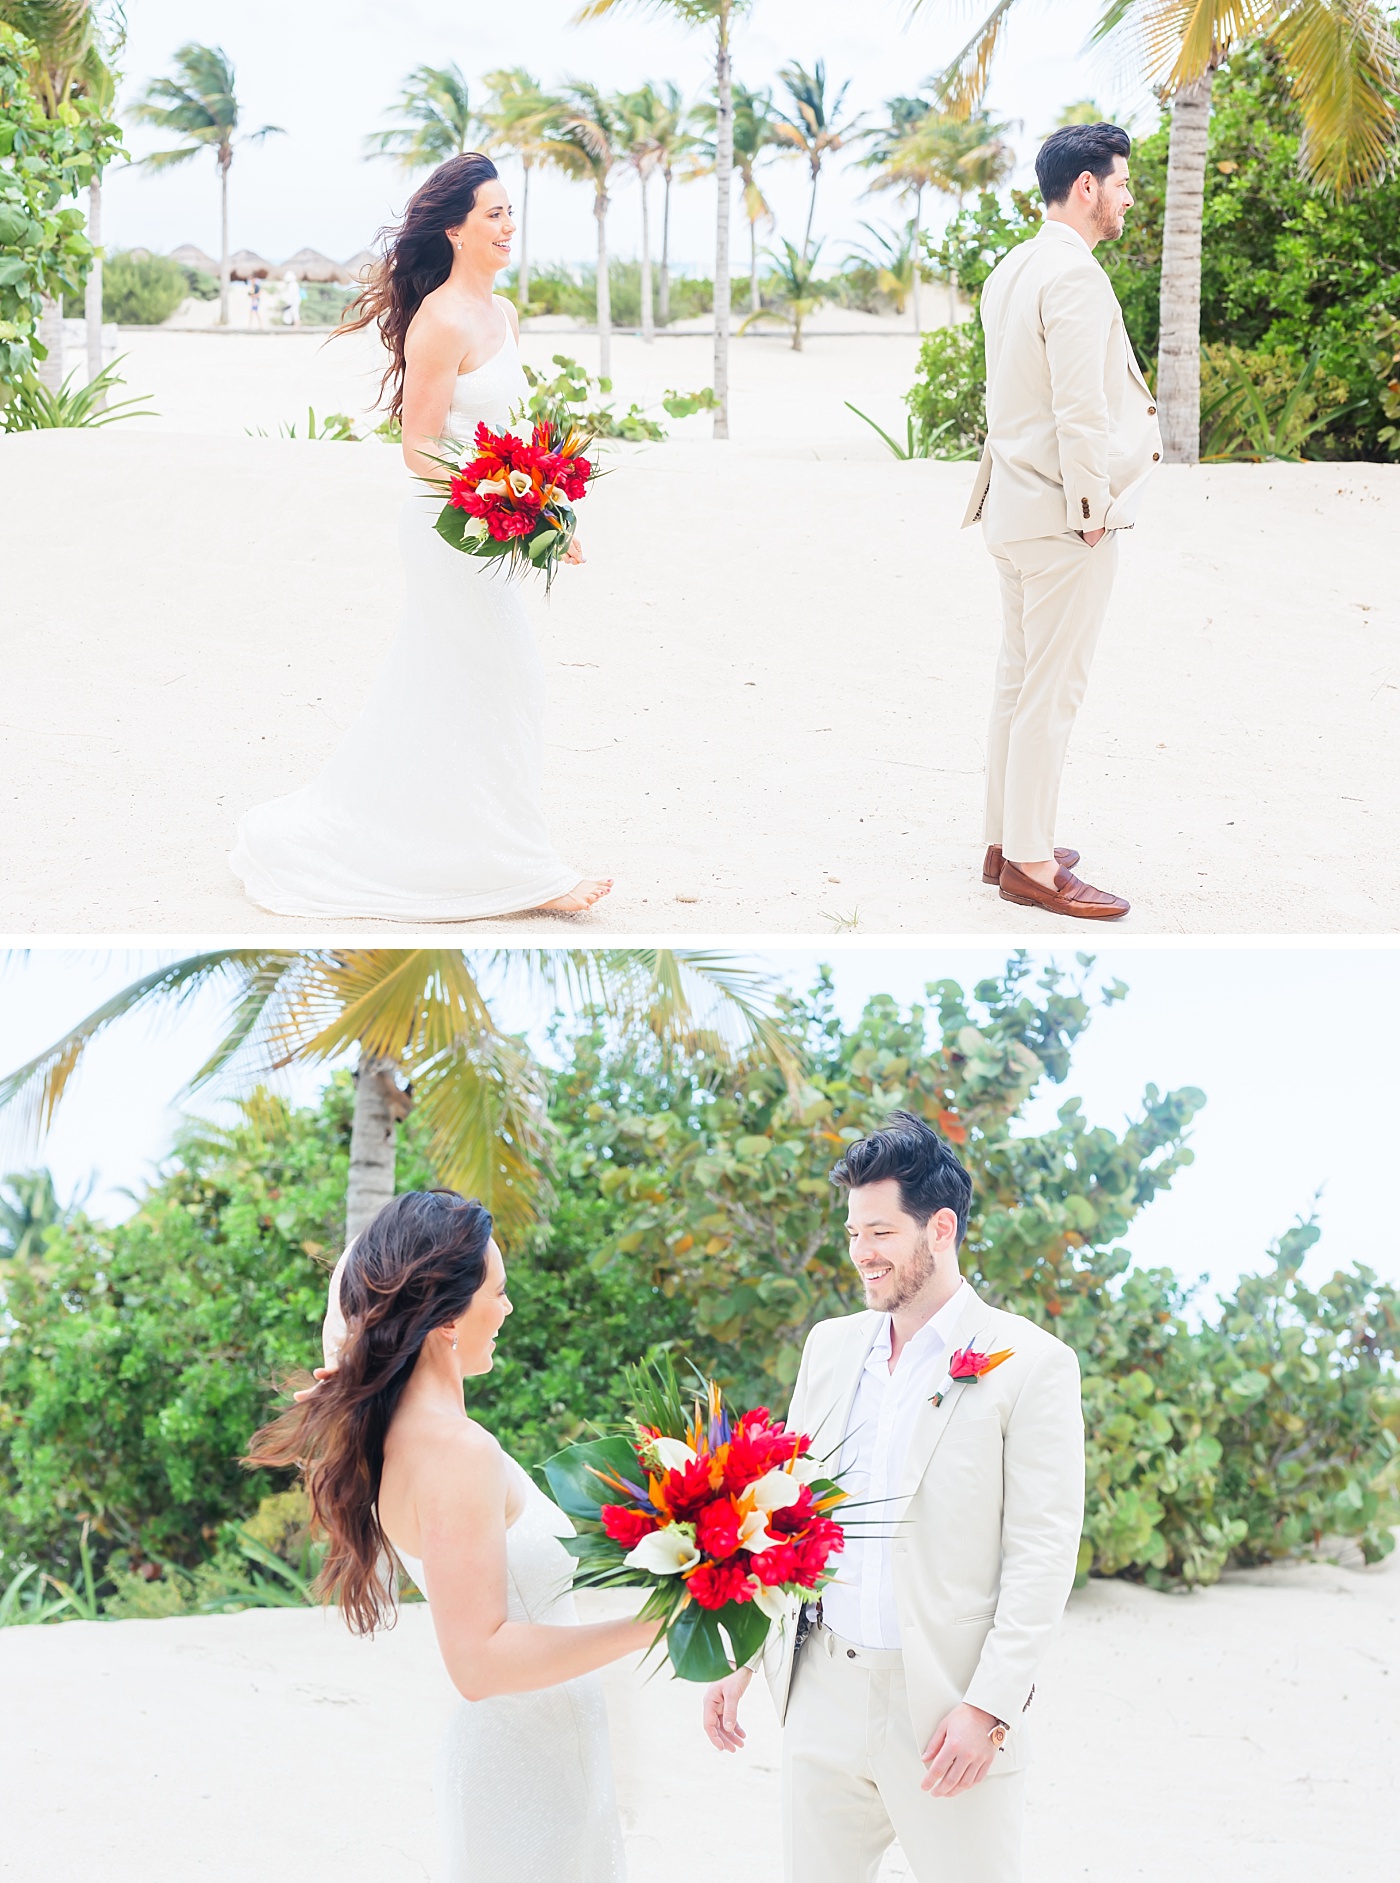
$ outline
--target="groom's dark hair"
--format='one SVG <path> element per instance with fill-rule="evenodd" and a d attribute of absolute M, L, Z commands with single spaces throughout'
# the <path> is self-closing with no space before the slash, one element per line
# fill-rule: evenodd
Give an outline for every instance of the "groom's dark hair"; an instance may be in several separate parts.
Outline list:
<path fill-rule="evenodd" d="M 830 1181 L 844 1190 L 893 1178 L 898 1184 L 902 1210 L 924 1226 L 939 1209 L 951 1209 L 957 1217 L 957 1241 L 960 1247 L 966 1231 L 972 1195 L 972 1178 L 944 1140 L 922 1119 L 907 1111 L 895 1110 L 884 1127 L 850 1145 L 830 1173 Z"/>
<path fill-rule="evenodd" d="M 1053 205 L 1066 200 L 1076 180 L 1087 170 L 1101 181 L 1112 173 L 1115 157 L 1127 158 L 1131 150 L 1131 139 L 1121 127 L 1105 122 L 1090 125 L 1076 124 L 1062 127 L 1051 134 L 1040 148 L 1035 161 L 1035 169 L 1042 197 L 1047 205 Z"/>

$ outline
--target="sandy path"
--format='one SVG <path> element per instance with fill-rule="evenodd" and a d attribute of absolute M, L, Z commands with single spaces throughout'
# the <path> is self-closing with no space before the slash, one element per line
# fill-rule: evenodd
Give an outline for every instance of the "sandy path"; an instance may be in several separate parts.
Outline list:
<path fill-rule="evenodd" d="M 559 849 L 582 870 L 614 874 L 619 889 L 588 922 L 476 923 L 469 932 L 691 934 L 1099 932 L 1003 905 L 977 878 L 983 726 L 998 633 L 994 575 L 976 532 L 959 532 L 969 466 L 894 461 L 839 404 L 843 389 L 890 418 L 912 363 L 910 336 L 818 341 L 801 357 L 776 340 L 737 347 L 736 441 L 716 446 L 696 418 L 664 445 L 623 450 L 587 505 L 587 565 L 532 602 L 551 681 L 546 798 Z M 217 435 L 214 404 L 186 415 L 200 436 L 152 426 L 0 439 L 6 657 L 0 715 L 0 929 L 23 933 L 313 933 L 250 907 L 222 863 L 238 811 L 311 775 L 365 697 L 400 602 L 394 524 L 404 477 L 395 452 Z M 1066 776 L 1061 827 L 1091 876 L 1135 901 L 1122 933 L 1392 932 L 1400 923 L 1396 711 L 1400 696 L 1400 601 L 1392 562 L 1400 467 L 1310 465 L 1164 470 L 1132 537 Z M 309 338 L 147 335 L 169 374 L 193 373 L 185 398 L 220 377 L 195 354 L 290 372 Z M 660 383 L 703 379 L 705 341 L 658 341 Z M 529 336 L 533 351 L 583 347 L 575 336 Z M 295 409 L 280 386 L 268 407 Z M 695 375 L 672 365 L 694 350 Z"/>
<path fill-rule="evenodd" d="M 453 1701 L 421 1606 L 373 1645 L 352 1641 L 335 1618 L 302 1611 L 257 1611 L 230 1617 L 7 1630 L 0 1634 L 1 1877 L 19 1883 L 181 1883 L 269 1876 L 375 1883 L 433 1876 L 431 1780 L 434 1746 Z M 1303 1566 L 1240 1574 L 1193 1598 L 1163 1597 L 1124 1583 L 1095 1583 L 1073 1599 L 1036 1698 L 1037 1759 L 1031 1769 L 1026 1874 L 1037 1883 L 1313 1883 L 1320 1876 L 1375 1883 L 1394 1874 L 1389 1833 L 1400 1799 L 1394 1748 L 1400 1728 L 1400 1571 L 1394 1559 L 1370 1571 Z M 766 1694 L 745 1703 L 750 1744 L 737 1759 L 714 1754 L 698 1732 L 698 1690 L 660 1679 L 643 1686 L 624 1665 L 606 1676 L 632 1883 L 686 1883 L 703 1868 L 697 1850 L 739 1850 L 738 1875 L 763 1883 L 779 1877 L 778 1735 Z M 894 1850 L 883 1877 L 908 1876 Z M 616 1598 L 584 1598 L 590 1618 Z"/>

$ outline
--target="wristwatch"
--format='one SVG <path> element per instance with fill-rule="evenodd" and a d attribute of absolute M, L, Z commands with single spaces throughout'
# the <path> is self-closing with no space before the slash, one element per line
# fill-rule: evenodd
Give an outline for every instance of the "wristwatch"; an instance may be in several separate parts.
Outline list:
<path fill-rule="evenodd" d="M 1009 1729 L 1006 1723 L 997 1719 L 986 1735 L 997 1751 L 1005 1750 L 1005 1742 Z"/>

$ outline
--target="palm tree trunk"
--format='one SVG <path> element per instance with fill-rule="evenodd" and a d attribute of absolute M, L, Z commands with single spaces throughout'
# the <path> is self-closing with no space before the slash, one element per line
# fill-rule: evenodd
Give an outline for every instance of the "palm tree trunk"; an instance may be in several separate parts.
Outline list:
<path fill-rule="evenodd" d="M 958 286 L 955 268 L 950 265 L 948 276 L 948 292 L 949 300 L 948 323 L 950 327 L 956 327 L 959 323 L 958 294 Z M 955 199 L 955 215 L 960 216 L 962 205 L 962 195 L 958 194 Z"/>
<path fill-rule="evenodd" d="M 722 3 L 718 19 L 717 50 L 716 176 L 717 180 L 716 253 L 714 288 L 714 390 L 717 402 L 713 426 L 714 438 L 729 439 L 729 334 L 731 307 L 730 253 L 730 223 L 733 163 L 733 114 L 732 71 L 729 40 L 730 7 Z"/>
<path fill-rule="evenodd" d="M 64 378 L 64 346 L 63 305 L 61 297 L 43 296 L 42 301 L 37 337 L 47 350 L 46 357 L 37 363 L 37 374 L 41 383 L 52 392 L 58 393 Z"/>
<path fill-rule="evenodd" d="M 103 302 L 102 258 L 100 252 L 93 259 L 85 286 L 87 378 L 89 384 L 100 374 L 103 364 L 102 352 Z M 87 239 L 97 248 L 101 242 L 101 176 L 95 173 L 90 182 L 87 224 Z M 98 409 L 105 409 L 106 401 L 104 397 L 98 400 Z"/>
<path fill-rule="evenodd" d="M 921 332 L 921 309 L 920 298 L 922 257 L 921 248 L 921 213 L 922 187 L 916 187 L 912 237 L 912 297 L 914 330 L 917 337 Z"/>
<path fill-rule="evenodd" d="M 655 342 L 655 319 L 653 301 L 650 238 L 648 175 L 644 173 L 640 176 L 642 241 L 641 252 L 641 335 L 645 344 Z"/>
<path fill-rule="evenodd" d="M 519 229 L 520 240 L 519 247 L 520 251 L 517 278 L 517 288 L 521 314 L 528 309 L 530 294 L 530 274 L 528 240 L 528 202 L 531 162 L 523 157 L 523 180 L 521 210 Z"/>
<path fill-rule="evenodd" d="M 804 237 L 803 253 L 804 259 L 809 254 L 817 193 L 820 165 L 819 161 L 812 163 L 812 184 L 809 202 L 809 210 Z"/>
<path fill-rule="evenodd" d="M 597 264 L 596 307 L 599 353 L 599 378 L 611 379 L 611 317 L 606 224 L 608 197 L 606 190 L 598 190 L 595 196 L 595 216 L 597 223 Z"/>
<path fill-rule="evenodd" d="M 669 232 L 672 178 L 669 162 L 663 171 L 663 220 L 661 253 L 658 289 L 658 320 L 663 325 L 668 325 L 670 317 Z"/>
<path fill-rule="evenodd" d="M 362 1057 L 354 1076 L 355 1088 L 346 1207 L 346 1240 L 348 1244 L 394 1196 L 397 1126 L 412 1107 L 411 1094 L 397 1084 L 398 1062 L 391 1058 Z"/>
<path fill-rule="evenodd" d="M 1173 101 L 1166 190 L 1160 296 L 1160 331 L 1157 380 L 1157 401 L 1165 463 L 1197 463 L 1199 456 L 1200 400 L 1200 299 L 1203 202 L 1213 69 L 1210 65 L 1199 78 L 1180 87 Z"/>
<path fill-rule="evenodd" d="M 761 311 L 761 301 L 758 276 L 757 257 L 756 219 L 750 218 L 751 253 L 750 262 L 750 311 L 755 314 Z"/>
<path fill-rule="evenodd" d="M 228 162 L 221 157 L 220 162 L 221 200 L 221 258 L 220 273 L 219 326 L 227 326 L 229 321 L 230 259 L 228 219 Z"/>

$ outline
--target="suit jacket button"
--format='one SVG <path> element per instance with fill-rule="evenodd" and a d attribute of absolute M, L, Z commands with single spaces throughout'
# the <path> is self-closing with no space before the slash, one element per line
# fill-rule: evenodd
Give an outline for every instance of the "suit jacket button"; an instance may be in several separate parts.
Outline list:
<path fill-rule="evenodd" d="M 1157 409 L 1154 405 L 1150 405 L 1147 409 L 1149 415 L 1155 415 Z"/>
<path fill-rule="evenodd" d="M 848 1648 L 847 1653 L 848 1658 L 852 1659 L 856 1658 L 856 1652 L 854 1649 Z"/>
<path fill-rule="evenodd" d="M 1155 462 L 1160 460 L 1160 453 L 1155 451 L 1152 455 L 1153 461 Z"/>

